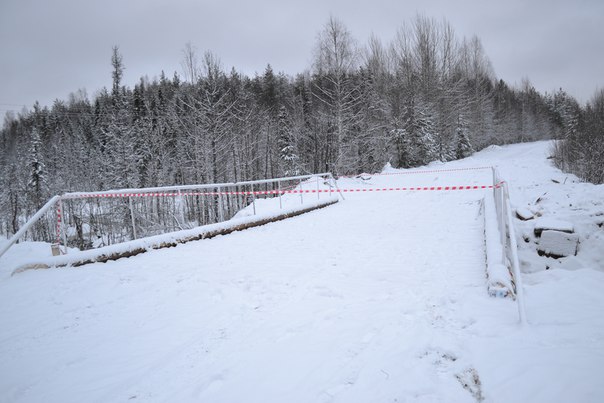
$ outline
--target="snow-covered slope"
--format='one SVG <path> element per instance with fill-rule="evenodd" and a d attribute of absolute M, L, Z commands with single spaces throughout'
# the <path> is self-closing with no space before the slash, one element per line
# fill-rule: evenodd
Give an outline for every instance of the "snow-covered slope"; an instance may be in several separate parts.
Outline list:
<path fill-rule="evenodd" d="M 466 160 L 430 167 L 436 169 L 497 165 L 510 184 L 513 205 L 539 211 L 544 216 L 555 209 L 559 219 L 575 220 L 582 242 L 570 272 L 562 262 L 546 272 L 531 243 L 521 245 L 529 327 L 520 327 L 514 301 L 487 297 L 485 273 L 484 230 L 478 201 L 489 191 L 480 190 L 447 192 L 429 191 L 364 193 L 346 193 L 346 200 L 323 210 L 249 230 L 102 264 L 92 264 L 80 268 L 30 271 L 0 280 L 0 400 L 10 402 L 285 402 L 418 402 L 603 401 L 604 393 L 599 367 L 604 358 L 604 274 L 598 268 L 598 227 L 589 233 L 581 214 L 559 212 L 564 192 L 588 206 L 592 205 L 575 191 L 589 192 L 594 202 L 602 201 L 602 188 L 563 180 L 566 176 L 552 168 L 547 158 L 547 142 L 487 149 Z M 340 188 L 360 188 L 490 184 L 491 175 L 488 169 L 339 179 Z M 547 190 L 551 195 L 558 186 L 567 189 L 535 207 L 535 200 Z M 518 223 L 521 236 L 530 222 Z M 7 258 L 19 259 L 18 249 Z M 596 217 L 598 205 L 588 211 Z"/>

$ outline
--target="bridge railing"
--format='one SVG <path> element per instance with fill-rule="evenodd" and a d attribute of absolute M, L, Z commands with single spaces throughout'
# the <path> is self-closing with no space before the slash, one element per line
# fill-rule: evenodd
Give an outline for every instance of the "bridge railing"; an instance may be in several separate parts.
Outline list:
<path fill-rule="evenodd" d="M 501 258 L 504 266 L 507 267 L 511 274 L 513 290 L 518 305 L 519 317 L 521 324 L 527 323 L 524 299 L 523 287 L 518 256 L 518 249 L 517 242 L 510 203 L 508 183 L 502 179 L 497 168 L 493 166 L 492 170 L 493 174 L 494 196 L 496 214 L 503 254 Z"/>
<path fill-rule="evenodd" d="M 15 243 L 21 239 L 53 243 L 53 254 L 63 254 L 68 252 L 68 247 L 75 247 L 81 250 L 91 249 L 169 232 L 187 229 L 228 220 L 244 209 L 247 215 L 256 214 L 266 207 L 267 199 L 272 199 L 270 208 L 286 208 L 305 204 L 337 192 L 337 185 L 331 173 L 316 174 L 238 182 L 111 190 L 98 192 L 73 192 L 53 197 L 19 229 L 0 250 L 0 257 Z"/>

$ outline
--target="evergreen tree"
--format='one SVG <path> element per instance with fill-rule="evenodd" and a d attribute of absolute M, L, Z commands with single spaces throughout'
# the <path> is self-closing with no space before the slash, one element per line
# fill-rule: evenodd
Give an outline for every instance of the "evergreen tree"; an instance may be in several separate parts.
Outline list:
<path fill-rule="evenodd" d="M 458 118 L 456 129 L 455 154 L 455 158 L 460 159 L 465 158 L 474 153 L 474 151 L 470 141 L 468 130 L 466 123 L 461 113 Z"/>
<path fill-rule="evenodd" d="M 299 158 L 296 152 L 295 146 L 293 143 L 291 133 L 289 127 L 287 116 L 286 108 L 282 105 L 279 110 L 278 119 L 278 127 L 277 142 L 279 150 L 279 155 L 283 168 L 283 174 L 286 176 L 295 176 L 299 174 L 298 163 Z"/>
<path fill-rule="evenodd" d="M 391 130 L 391 134 L 396 151 L 397 165 L 398 168 L 410 168 L 410 146 L 408 138 L 408 132 L 403 128 L 397 128 Z"/>
<path fill-rule="evenodd" d="M 408 139 L 409 145 L 409 166 L 416 166 L 424 165 L 434 160 L 438 155 L 433 135 L 435 131 L 434 127 L 434 123 L 427 111 L 426 107 L 411 100 L 407 108 L 404 126 L 405 134 Z"/>
<path fill-rule="evenodd" d="M 48 182 L 47 173 L 42 154 L 42 141 L 38 130 L 34 127 L 32 130 L 30 137 L 29 162 L 29 178 L 27 184 L 27 191 L 33 208 L 36 209 L 41 207 L 47 196 Z"/>

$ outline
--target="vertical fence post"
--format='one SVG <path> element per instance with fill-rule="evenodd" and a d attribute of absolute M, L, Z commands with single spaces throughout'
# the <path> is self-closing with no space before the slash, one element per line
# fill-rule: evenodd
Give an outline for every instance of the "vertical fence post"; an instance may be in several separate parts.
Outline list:
<path fill-rule="evenodd" d="M 502 187 L 499 188 L 500 200 L 500 217 L 501 239 L 503 247 L 503 264 L 507 266 L 507 259 L 506 255 L 507 243 L 507 223 L 505 207 L 505 195 Z"/>
<path fill-rule="evenodd" d="M 177 201 L 178 207 L 177 205 L 180 222 L 179 224 L 180 228 L 180 229 L 184 229 L 184 225 L 186 221 L 185 216 L 185 212 L 184 208 L 183 197 L 181 193 L 181 190 L 179 188 L 178 192 Z"/>
<path fill-rule="evenodd" d="M 54 256 L 61 254 L 60 244 L 61 242 L 61 235 L 62 211 L 61 207 L 59 203 L 57 203 L 55 211 L 57 220 L 56 225 L 56 234 L 55 243 L 51 244 L 51 249 L 53 257 Z"/>
<path fill-rule="evenodd" d="M 218 194 L 219 214 L 220 223 L 221 222 L 222 222 L 226 219 L 224 218 L 223 203 L 222 190 L 221 188 L 217 188 Z"/>
<path fill-rule="evenodd" d="M 316 179 L 317 191 L 317 199 L 320 200 L 320 186 L 319 177 L 318 175 Z"/>
<path fill-rule="evenodd" d="M 255 196 L 254 188 L 253 184 L 251 184 L 252 202 L 253 207 L 253 211 L 254 215 L 256 215 L 256 211 Z"/>
<path fill-rule="evenodd" d="M 136 229 L 134 212 L 132 200 L 132 197 L 128 197 L 130 213 L 131 217 L 131 222 L 133 234 L 133 239 L 137 239 L 137 233 Z"/>
<path fill-rule="evenodd" d="M 502 186 L 502 192 L 504 195 L 504 202 L 506 206 L 505 208 L 507 212 L 506 217 L 508 226 L 510 242 L 510 248 L 511 254 L 510 258 L 515 280 L 515 286 L 516 298 L 518 306 L 520 323 L 523 325 L 527 325 L 526 311 L 524 301 L 523 288 L 523 284 L 521 276 L 520 265 L 518 257 L 518 248 L 516 240 L 515 231 L 513 225 L 509 195 L 509 191 L 506 182 Z"/>
<path fill-rule="evenodd" d="M 281 181 L 278 181 L 278 187 L 279 201 L 280 209 L 282 209 L 282 200 L 281 185 Z"/>
<path fill-rule="evenodd" d="M 61 230 L 64 249 L 64 253 L 67 254 L 68 252 L 67 242 L 67 238 L 65 224 L 65 213 L 62 201 L 62 199 L 59 199 L 58 203 L 61 213 Z"/>
<path fill-rule="evenodd" d="M 301 179 L 300 181 L 299 187 L 300 189 L 300 199 L 302 205 L 303 203 L 303 184 L 302 186 L 303 181 Z"/>

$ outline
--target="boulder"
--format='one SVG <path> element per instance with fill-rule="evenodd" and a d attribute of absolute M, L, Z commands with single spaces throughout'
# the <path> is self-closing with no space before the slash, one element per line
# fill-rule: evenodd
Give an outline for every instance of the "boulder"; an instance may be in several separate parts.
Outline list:
<path fill-rule="evenodd" d="M 540 256 L 544 256 L 551 257 L 556 259 L 567 256 L 576 255 L 579 238 L 577 234 L 558 231 L 556 230 L 542 230 L 537 250 Z"/>
<path fill-rule="evenodd" d="M 516 209 L 516 217 L 521 220 L 526 221 L 533 219 L 535 215 L 533 212 L 526 208 L 525 208 L 520 207 Z"/>
<path fill-rule="evenodd" d="M 574 233 L 574 227 L 572 223 L 566 221 L 554 219 L 547 217 L 548 218 L 541 217 L 535 221 L 534 229 L 534 233 L 536 237 L 540 237 L 543 231 L 548 230 L 552 230 L 560 232 L 569 233 Z"/>

